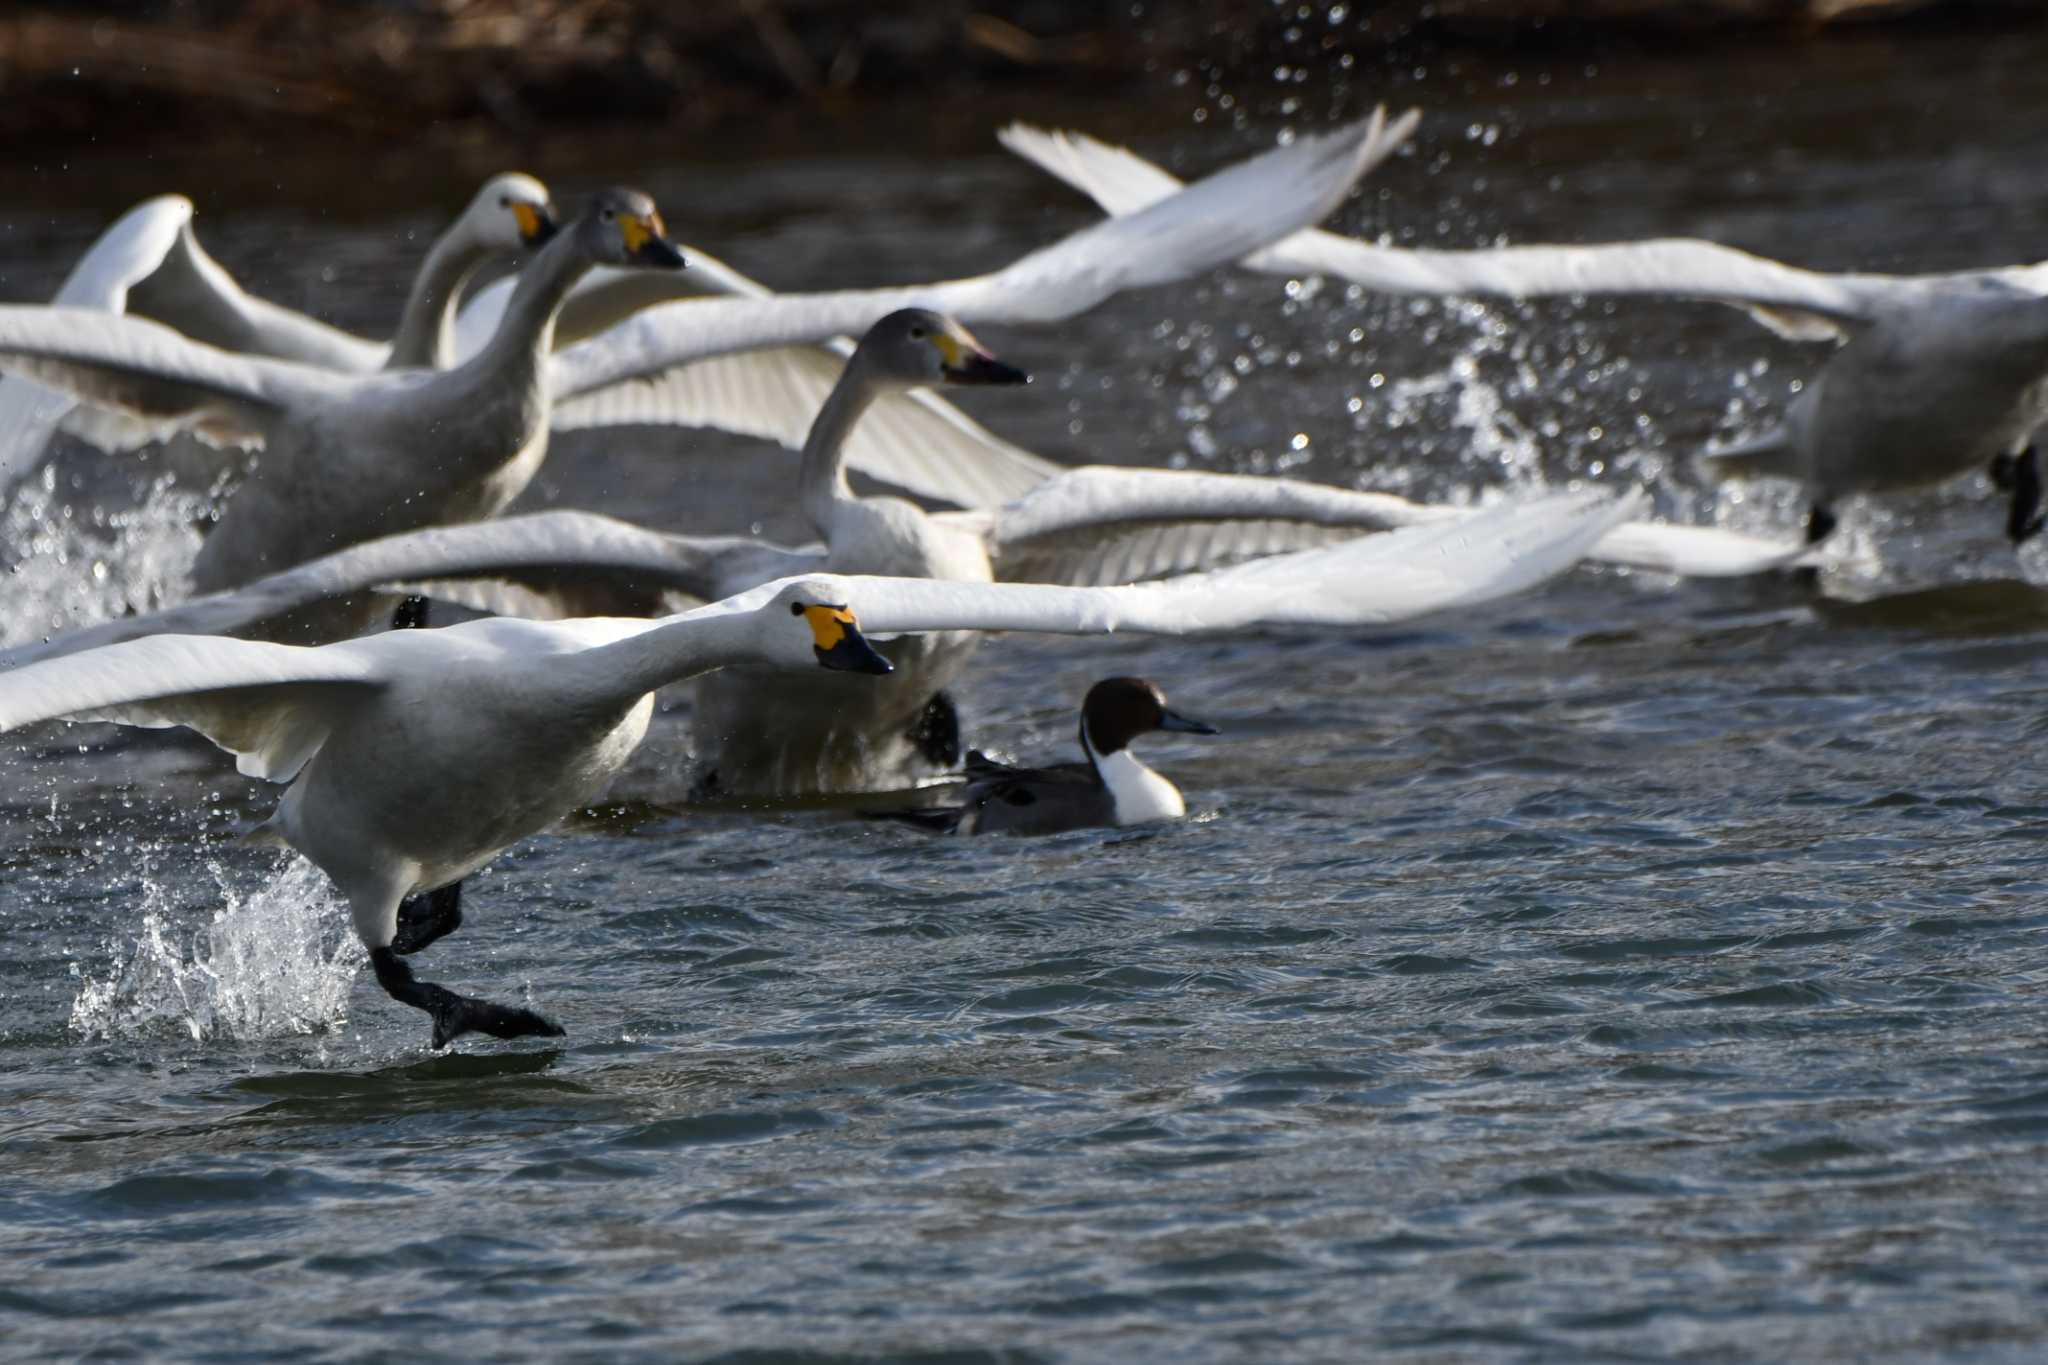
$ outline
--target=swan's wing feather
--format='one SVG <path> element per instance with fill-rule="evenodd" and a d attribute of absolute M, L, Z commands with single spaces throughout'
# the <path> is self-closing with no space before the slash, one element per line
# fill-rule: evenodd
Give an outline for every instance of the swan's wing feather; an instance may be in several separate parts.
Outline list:
<path fill-rule="evenodd" d="M 1818 561 L 1817 551 L 1802 543 L 1773 540 L 1726 529 L 1634 520 L 1615 527 L 1594 546 L 1587 556 L 1592 561 L 1689 577 L 1739 577 L 1798 567 Z"/>
<path fill-rule="evenodd" d="M 856 578 L 843 579 L 865 629 L 881 634 L 960 629 L 1089 634 L 1122 631 L 1168 635 L 1208 633 L 1265 625 L 1344 626 L 1390 623 L 1444 608 L 1477 603 L 1528 588 L 1567 570 L 1639 503 L 1639 497 L 1616 499 L 1597 493 L 1572 493 L 1486 509 L 1467 518 L 1448 519 L 1160 582 L 1109 588 Z"/>
<path fill-rule="evenodd" d="M 51 719 L 104 720 L 149 727 L 187 726 L 235 755 L 244 773 L 276 781 L 290 780 L 322 742 L 337 708 L 363 698 L 386 682 L 376 653 L 357 642 L 315 649 L 205 636 L 160 635 L 45 661 L 0 674 L 0 732 Z"/>
<path fill-rule="evenodd" d="M 767 348 L 711 358 L 665 372 L 643 382 L 613 385 L 556 406 L 551 424 L 559 430 L 633 424 L 699 426 L 753 436 L 800 449 L 813 418 L 841 374 L 853 341 L 838 337 L 817 345 Z M 1058 471 L 1058 466 L 1002 440 L 932 393 L 890 391 L 877 398 L 847 441 L 846 458 L 852 468 L 923 497 L 967 507 L 995 505 L 1017 496 Z M 562 344 L 566 326 L 578 337 L 593 334 L 644 307 L 681 297 L 685 291 L 751 298 L 767 297 L 771 290 L 695 247 L 684 250 L 690 267 L 681 272 L 597 270 L 573 291 L 556 335 Z"/>
<path fill-rule="evenodd" d="M 812 420 L 844 369 L 843 356 L 828 346 L 788 346 L 721 356 L 673 369 L 650 381 L 610 386 L 557 406 L 552 423 L 558 430 L 639 423 L 709 427 L 770 440 L 789 448 L 801 448 Z M 882 394 L 854 426 L 846 443 L 846 457 L 852 468 L 917 495 L 965 507 L 996 505 L 1019 495 L 1060 471 L 1061 467 L 999 438 L 949 404 L 925 390 Z"/>
<path fill-rule="evenodd" d="M 571 291 L 557 320 L 555 343 L 557 350 L 601 333 L 643 309 L 660 304 L 707 295 L 766 296 L 771 290 L 694 246 L 682 247 L 688 266 L 682 271 L 638 269 L 603 266 L 591 270 Z M 518 278 L 509 274 L 474 292 L 459 310 L 456 323 L 457 358 L 465 359 L 479 350 L 497 328 Z"/>
<path fill-rule="evenodd" d="M 1073 316 L 1121 290 L 1170 282 L 1237 259 L 1255 248 L 1327 214 L 1365 171 L 1389 154 L 1414 126 L 1410 115 L 1388 126 L 1380 113 L 1366 124 L 1302 138 L 1224 170 L 1139 213 L 1094 224 L 993 274 L 939 284 L 862 291 L 696 300 L 649 309 L 596 338 L 554 356 L 553 385 L 558 402 L 615 383 L 641 379 L 706 356 L 860 333 L 890 311 L 911 306 L 933 307 L 969 321 L 1043 322 Z"/>
<path fill-rule="evenodd" d="M 226 350 L 265 356 L 347 373 L 371 373 L 383 367 L 390 347 L 345 332 L 293 309 L 248 293 L 198 242 L 189 221 L 182 223 L 159 268 L 131 292 L 127 312 L 165 323 L 186 336 Z"/>
<path fill-rule="evenodd" d="M 1138 581 L 1328 543 L 1332 531 L 1382 531 L 1457 512 L 1424 507 L 1393 495 L 1353 491 L 1293 480 L 1209 473 L 1088 466 L 1062 473 L 994 512 L 986 533 L 999 576 L 1011 581 L 1046 581 L 1079 585 Z"/>
<path fill-rule="evenodd" d="M 1473 515 L 1470 508 L 1416 503 L 1396 496 L 1276 478 L 1174 471 L 1086 468 L 1068 472 L 975 523 L 962 514 L 947 514 L 962 525 L 983 525 L 1001 576 L 1080 584 L 1127 581 L 1310 546 L 1333 536 L 1436 523 Z M 1717 528 L 1633 521 L 1616 526 L 1588 552 L 1593 561 L 1689 576 L 1736 576 L 1776 570 L 1804 562 L 1807 547 Z"/>
<path fill-rule="evenodd" d="M 189 340 L 166 326 L 142 319 L 79 309 L 14 306 L 0 308 L 0 370 L 23 374 L 84 399 L 118 407 L 145 417 L 180 418 L 207 412 L 243 417 L 256 423 L 283 405 L 333 395 L 349 382 L 345 376 L 284 361 L 232 353 Z"/>
<path fill-rule="evenodd" d="M 159 267 L 194 211 L 190 200 L 176 194 L 150 199 L 130 210 L 103 232 L 70 272 L 52 300 L 58 306 L 118 312 L 124 309 L 129 289 Z M 0 491 L 12 486 L 34 464 L 75 401 L 74 397 L 13 374 L 0 378 Z"/>
<path fill-rule="evenodd" d="M 805 572 L 822 562 L 815 553 L 782 549 L 749 538 L 671 537 L 591 512 L 553 511 L 391 535 L 351 547 L 244 585 L 143 615 L 127 617 L 0 652 L 0 668 L 15 669 L 123 641 L 165 634 L 235 634 L 325 600 L 379 587 L 451 584 L 447 597 L 489 609 L 506 601 L 453 589 L 453 584 L 505 580 L 525 591 L 523 614 L 558 616 L 574 609 L 620 611 L 642 608 L 670 589 L 708 600 L 722 595 L 733 585 Z"/>
<path fill-rule="evenodd" d="M 1713 300 L 1747 308 L 1766 326 L 1796 340 L 1836 338 L 1842 320 L 1864 320 L 1975 278 L 1832 274 L 1808 271 L 1700 239 L 1669 239 L 1581 246 L 1536 245 L 1470 250 L 1426 250 L 1382 246 L 1311 228 L 1294 234 L 1245 259 L 1246 266 L 1275 273 L 1332 275 L 1386 293 L 1529 297 L 1589 294 L 1652 294 Z M 1076 132 L 1050 132 L 1017 124 L 999 134 L 1006 147 L 1091 197 L 1110 214 L 1131 214 L 1173 192 L 1180 183 L 1172 175 L 1134 153 Z"/>

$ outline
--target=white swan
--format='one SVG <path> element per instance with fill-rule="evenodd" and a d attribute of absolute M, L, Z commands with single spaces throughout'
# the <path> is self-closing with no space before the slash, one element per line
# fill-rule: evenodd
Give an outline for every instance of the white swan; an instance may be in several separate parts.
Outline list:
<path fill-rule="evenodd" d="M 2014 493 L 2006 529 L 2016 543 L 2038 531 L 2040 475 L 2028 438 L 2048 412 L 2048 263 L 1918 276 L 1811 272 L 1698 239 L 1669 239 L 1585 246 L 1526 246 L 1457 251 L 1393 248 L 1308 229 L 1244 259 L 1248 268 L 1284 274 L 1330 274 L 1381 292 L 1529 298 L 1548 295 L 1637 294 L 1714 300 L 1745 308 L 1775 331 L 1798 340 L 1850 339 L 1791 405 L 1780 428 L 1730 448 L 1706 452 L 1705 467 L 1714 478 L 1763 475 L 1800 480 L 1810 497 L 1807 539 L 1818 542 L 1835 526 L 1832 504 L 1845 495 L 1923 488 L 1992 464 L 1995 479 Z M 1131 152 L 1076 133 L 1051 133 L 1018 124 L 998 134 L 1007 147 L 1092 197 L 1111 215 L 1137 211 L 1180 184 L 1172 175 Z"/>
<path fill-rule="evenodd" d="M 380 533 L 493 515 L 523 489 L 545 454 L 551 393 L 547 371 L 554 314 L 574 281 L 599 262 L 678 269 L 683 259 L 667 239 L 652 201 L 635 191 L 614 188 L 598 195 L 583 216 L 536 253 L 498 333 L 483 351 L 450 371 L 408 370 L 359 375 L 219 350 L 142 319 L 63 309 L 0 308 L 0 367 L 148 417 L 222 424 L 261 435 L 262 457 L 234 489 L 195 560 L 191 579 L 200 592 L 226 587 Z M 367 600 L 336 604 L 292 628 L 304 638 L 327 638 L 359 629 L 389 604 Z"/>
<path fill-rule="evenodd" d="M 122 216 L 97 239 L 58 289 L 53 304 L 149 318 L 212 346 L 357 374 L 385 368 L 446 367 L 454 363 L 456 306 L 464 283 L 490 255 L 526 250 L 544 243 L 557 227 L 547 189 L 531 176 L 508 172 L 488 179 L 430 250 L 416 275 L 391 345 L 375 344 L 248 293 L 201 246 L 192 230 L 193 204 L 183 196 L 168 195 L 146 201 Z M 29 472 L 52 434 L 76 404 L 69 396 L 12 376 L 0 379 L 0 492 Z M 156 431 L 150 424 L 111 420 L 103 414 L 92 417 L 83 434 L 106 446 L 141 443 Z"/>
<path fill-rule="evenodd" d="M 501 850 L 588 801 L 620 769 L 646 730 L 654 689 L 717 666 L 750 661 L 799 670 L 883 668 L 858 632 L 982 630 L 1180 635 L 1270 625 L 1350 626 L 1391 621 L 1531 585 L 1567 568 L 1621 515 L 1628 502 L 1579 494 L 1159 584 L 1094 589 L 826 576 L 777 581 L 702 609 L 659 620 L 593 618 L 547 623 L 492 618 L 438 630 L 400 630 L 315 648 L 207 636 L 157 635 L 38 662 L 0 675 L 0 733 L 59 717 L 193 728 L 235 754 L 244 773 L 291 785 L 265 829 L 324 869 L 344 895 L 384 990 L 433 1015 L 435 1047 L 472 1028 L 501 1038 L 561 1031 L 534 1012 L 497 1006 L 417 981 L 402 959 L 460 923 L 454 885 Z M 506 522 L 441 531 L 495 532 Z"/>

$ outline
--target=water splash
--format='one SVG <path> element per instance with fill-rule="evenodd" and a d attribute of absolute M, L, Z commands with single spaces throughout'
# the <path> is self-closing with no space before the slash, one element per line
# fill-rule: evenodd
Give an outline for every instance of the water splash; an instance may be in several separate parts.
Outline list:
<path fill-rule="evenodd" d="M 236 891 L 219 865 L 209 865 L 224 902 L 206 926 L 182 936 L 163 884 L 148 879 L 139 933 L 131 940 L 109 942 L 111 957 L 102 975 L 86 977 L 72 1005 L 71 1027 L 91 1038 L 126 1037 L 179 1029 L 196 1041 L 220 1037 L 242 1040 L 304 1034 L 327 1028 L 343 1018 L 353 981 L 365 958 L 324 875 L 304 859 L 292 858 L 282 874 L 249 895 Z"/>
<path fill-rule="evenodd" d="M 209 496 L 180 488 L 168 474 L 153 482 L 137 506 L 110 510 L 99 504 L 77 507 L 60 488 L 55 465 L 45 465 L 39 476 L 20 485 L 0 516 L 0 545 L 12 547 L 13 561 L 4 568 L 9 580 L 4 613 L 0 613 L 0 642 L 38 638 L 129 613 L 147 611 L 184 596 L 184 582 L 201 540 L 197 525 L 209 510 Z"/>

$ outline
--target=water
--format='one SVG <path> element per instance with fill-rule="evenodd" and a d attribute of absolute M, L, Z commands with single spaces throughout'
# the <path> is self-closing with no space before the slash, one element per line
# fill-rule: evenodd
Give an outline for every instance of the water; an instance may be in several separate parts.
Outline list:
<path fill-rule="evenodd" d="M 0 746 L 0 1249 L 0 1330 L 11 1356 L 833 1360 L 2037 1359 L 2044 1334 L 2048 818 L 2035 763 L 2048 601 L 2003 546 L 1987 488 L 1969 483 L 1911 503 L 1855 508 L 1826 592 L 1587 573 L 1527 599 L 1358 639 L 1271 634 L 1197 643 L 992 641 L 960 693 L 976 740 L 1016 757 L 1067 757 L 1075 702 L 1096 676 L 1140 671 L 1226 733 L 1149 742 L 1195 817 L 1165 830 L 946 843 L 823 810 L 686 810 L 687 714 L 666 714 L 608 805 L 514 849 L 469 885 L 465 929 L 419 959 L 433 979 L 554 1013 L 570 1030 L 560 1048 L 468 1044 L 443 1057 L 361 971 L 333 893 L 302 863 L 238 839 L 275 798 L 198 744 L 52 727 Z M 1708 306 L 1417 306 L 1234 276 L 1119 302 L 1056 331 L 984 331 L 1041 382 L 975 406 L 1010 437 L 1059 457 L 1272 469 L 1441 497 L 1668 470 L 1699 439 L 1766 421 L 1815 357 Z M 1938 268 L 2039 256 L 2040 41 L 1877 35 L 1764 56 L 1465 63 L 1399 81 L 1431 110 L 1422 151 L 1344 215 L 1349 227 L 1445 241 L 1699 231 L 1822 264 Z M 673 160 L 641 170 L 685 235 L 778 282 L 907 279 L 985 267 L 1086 215 L 979 143 L 912 157 L 873 130 L 820 152 L 757 149 L 758 165 Z M 162 470 L 73 456 L 30 499 L 143 509 L 59 536 L 96 598 L 68 598 L 44 556 L 14 580 L 8 637 L 159 592 L 191 541 Z M 207 241 L 251 283 L 368 328 L 395 311 L 404 233 L 430 229 L 427 202 L 333 220 L 300 206 L 209 216 Z M 684 465 L 637 434 L 562 443 L 548 494 L 685 522 L 711 458 Z M 103 217 L 161 181 L 133 166 L 6 209 L 12 294 L 43 293 Z M 1130 107 L 1045 110 L 1114 134 L 1208 151 L 1230 117 L 1196 79 L 1138 124 Z M 1790 496 L 1722 497 L 1666 480 L 1666 509 L 1751 526 L 1792 526 Z M 1234 92 L 1263 121 L 1364 97 L 1319 82 Z"/>

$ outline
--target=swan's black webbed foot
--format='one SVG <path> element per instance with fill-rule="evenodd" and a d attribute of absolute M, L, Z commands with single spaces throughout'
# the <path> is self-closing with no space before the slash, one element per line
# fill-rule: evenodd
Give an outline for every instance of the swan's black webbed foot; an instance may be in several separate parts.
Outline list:
<path fill-rule="evenodd" d="M 407 595 L 394 612 L 391 625 L 393 630 L 423 628 L 429 624 L 429 600 L 421 595 Z"/>
<path fill-rule="evenodd" d="M 2013 490 L 2018 460 L 2017 454 L 2002 452 L 1993 457 L 1988 468 L 1988 477 L 1996 490 L 2009 493 Z"/>
<path fill-rule="evenodd" d="M 1805 529 L 1805 542 L 1809 545 L 1814 545 L 1824 540 L 1833 533 L 1839 523 L 1831 509 L 1823 504 L 1816 502 L 1810 506 Z"/>
<path fill-rule="evenodd" d="M 948 693 L 941 691 L 931 697 L 905 735 L 925 760 L 939 768 L 952 768 L 959 763 L 961 756 L 961 724 L 957 707 Z"/>
<path fill-rule="evenodd" d="M 2041 531 L 2047 517 L 2041 511 L 2042 487 L 2036 448 L 2030 443 L 2015 456 L 2002 456 L 1994 460 L 1992 476 L 1995 484 L 2011 493 L 2006 533 L 2015 546 L 2023 544 Z M 2000 460 L 2007 462 L 2006 480 L 1999 482 Z"/>
<path fill-rule="evenodd" d="M 438 1051 L 465 1033 L 473 1031 L 504 1039 L 526 1036 L 565 1036 L 562 1027 L 534 1012 L 456 994 L 436 984 L 416 981 L 409 966 L 389 946 L 371 950 L 371 961 L 381 987 L 396 1000 L 428 1012 L 433 1020 L 432 1047 Z"/>
<path fill-rule="evenodd" d="M 429 892 L 408 897 L 398 907 L 397 929 L 391 946 L 393 951 L 401 955 L 416 953 L 458 928 L 462 922 L 460 906 L 461 885 L 459 881 Z"/>

